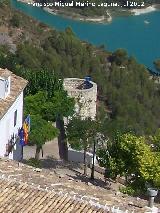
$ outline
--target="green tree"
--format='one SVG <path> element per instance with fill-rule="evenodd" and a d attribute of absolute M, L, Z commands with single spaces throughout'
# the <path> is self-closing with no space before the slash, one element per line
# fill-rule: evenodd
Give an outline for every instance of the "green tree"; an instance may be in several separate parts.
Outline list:
<path fill-rule="evenodd" d="M 97 150 L 97 154 L 99 161 L 100 165 L 106 168 L 106 177 L 109 177 L 115 179 L 119 175 L 123 176 L 125 173 L 125 164 L 124 160 L 122 156 L 122 152 L 120 150 L 119 138 L 119 134 L 117 133 L 113 140 L 110 139 L 104 147 L 99 147 Z"/>
<path fill-rule="evenodd" d="M 31 130 L 29 136 L 29 140 L 31 143 L 36 145 L 36 149 L 35 158 L 37 160 L 39 160 L 40 151 L 41 151 L 43 146 L 45 143 L 46 142 L 53 139 L 58 136 L 59 131 L 57 130 L 59 129 L 55 128 L 51 122 L 47 122 L 46 120 L 42 119 L 43 118 L 39 115 L 31 115 L 32 122 L 31 125 Z"/>
<path fill-rule="evenodd" d="M 11 26 L 16 27 L 18 28 L 20 25 L 20 16 L 17 15 L 19 14 L 14 14 L 11 19 L 10 22 Z"/>
<path fill-rule="evenodd" d="M 134 175 L 134 181 L 141 183 L 141 187 L 144 187 L 146 182 L 148 182 L 153 186 L 159 187 L 160 167 L 160 161 L 158 160 L 158 156 L 156 152 L 154 152 L 150 146 L 146 142 L 146 138 L 144 137 L 138 137 L 130 133 L 126 133 L 128 134 L 121 134 L 123 135 L 118 134 L 115 139 L 107 148 L 106 150 L 100 150 L 98 154 L 100 158 L 100 163 L 111 171 L 111 175 L 113 172 L 116 178 L 116 175 L 125 175 L 126 177 L 126 181 L 133 173 Z"/>
<path fill-rule="evenodd" d="M 67 135 L 68 140 L 71 147 L 77 150 L 83 150 L 84 152 L 84 161 L 83 159 L 84 165 L 84 175 L 87 175 L 87 163 L 86 154 L 88 149 L 91 148 L 95 139 L 95 136 L 97 128 L 97 122 L 92 120 L 89 118 L 87 118 L 83 120 L 81 118 L 77 117 L 73 117 L 69 122 L 66 129 Z"/>
<path fill-rule="evenodd" d="M 150 138 L 152 142 L 155 147 L 156 151 L 160 152 L 160 129 L 158 129 L 155 134 L 154 136 L 150 136 Z"/>
<path fill-rule="evenodd" d="M 9 0 L 1 0 L 0 2 L 0 6 L 4 6 L 9 4 Z"/>
<path fill-rule="evenodd" d="M 45 105 L 47 101 L 47 93 L 43 91 L 40 91 L 34 95 L 29 95 L 25 97 L 24 102 L 24 113 L 25 115 L 29 114 L 34 115 L 41 115 L 44 119 L 44 116 L 42 112 L 43 107 L 44 103 Z"/>
<path fill-rule="evenodd" d="M 45 119 L 50 119 L 52 118 L 56 120 L 56 127 L 59 129 L 60 133 L 58 137 L 59 151 L 60 158 L 65 159 L 63 160 L 68 160 L 68 154 L 66 137 L 64 125 L 64 117 L 72 116 L 74 112 L 74 109 L 75 103 L 74 99 L 68 96 L 66 91 L 62 90 L 55 92 L 53 97 L 51 98 L 49 102 L 46 102 L 43 106 L 43 114 Z"/>
<path fill-rule="evenodd" d="M 113 58 L 114 62 L 118 65 L 124 65 L 122 64 L 126 65 L 125 64 L 128 60 L 128 55 L 126 50 L 122 49 L 120 49 L 116 50 L 113 54 Z"/>
<path fill-rule="evenodd" d="M 26 114 L 35 114 L 33 115 L 39 114 L 47 121 L 56 121 L 57 127 L 59 129 L 60 133 L 58 139 L 59 149 L 59 153 L 61 158 L 67 160 L 67 144 L 65 140 L 65 134 L 64 123 L 63 118 L 66 117 L 71 116 L 74 112 L 74 106 L 75 104 L 74 99 L 69 97 L 66 91 L 64 91 L 63 84 L 63 80 L 60 80 L 57 76 L 53 71 L 44 70 L 40 70 L 35 72 L 34 71 L 29 69 L 25 69 L 20 66 L 17 70 L 17 73 L 26 78 L 29 82 L 28 86 L 26 90 L 26 94 L 32 94 L 25 99 L 25 108 Z"/>
<path fill-rule="evenodd" d="M 25 106 L 24 111 L 25 109 L 25 114 L 38 115 L 39 115 L 44 119 L 47 121 L 55 122 L 56 120 L 56 125 L 59 130 L 58 142 L 59 146 L 59 152 L 60 158 L 67 160 L 68 153 L 67 152 L 67 143 L 65 139 L 66 138 L 65 134 L 64 121 L 64 117 L 66 117 L 71 116 L 74 112 L 74 107 L 75 103 L 73 98 L 68 97 L 67 92 L 63 90 L 59 90 L 55 91 L 53 96 L 49 97 L 47 91 L 41 91 L 37 93 L 34 95 L 30 95 L 25 98 Z"/>

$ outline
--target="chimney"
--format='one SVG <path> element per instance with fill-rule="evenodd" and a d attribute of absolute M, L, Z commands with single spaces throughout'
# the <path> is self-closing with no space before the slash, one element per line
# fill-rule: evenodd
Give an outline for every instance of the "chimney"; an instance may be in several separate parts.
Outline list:
<path fill-rule="evenodd" d="M 10 93 L 10 87 L 11 77 L 9 76 L 1 77 L 0 75 L 0 99 L 5 99 Z"/>

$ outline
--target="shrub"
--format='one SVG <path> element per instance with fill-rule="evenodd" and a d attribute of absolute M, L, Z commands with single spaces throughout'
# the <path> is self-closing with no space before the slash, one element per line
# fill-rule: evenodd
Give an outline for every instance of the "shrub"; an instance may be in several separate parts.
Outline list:
<path fill-rule="evenodd" d="M 136 193 L 135 188 L 134 190 L 131 186 L 128 186 L 124 187 L 120 187 L 119 190 L 121 192 L 124 194 L 127 194 L 131 196 L 134 196 Z"/>
<path fill-rule="evenodd" d="M 42 166 L 40 161 L 35 159 L 36 158 L 30 158 L 27 162 L 28 165 L 38 168 L 41 168 Z"/>
<path fill-rule="evenodd" d="M 20 25 L 20 17 L 19 16 L 15 14 L 16 15 L 13 15 L 10 21 L 10 24 L 14 27 L 19 27 Z"/>

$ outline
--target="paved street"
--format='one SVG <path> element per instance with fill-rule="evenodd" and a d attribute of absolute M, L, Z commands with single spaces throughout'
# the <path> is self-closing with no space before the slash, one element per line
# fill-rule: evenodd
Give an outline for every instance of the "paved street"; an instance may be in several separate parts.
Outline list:
<path fill-rule="evenodd" d="M 56 138 L 55 140 L 48 142 L 43 146 L 43 158 L 42 157 L 42 156 L 40 152 L 40 158 L 43 159 L 45 159 L 49 157 L 52 157 L 56 159 L 60 159 L 59 158 L 58 143 Z M 25 146 L 24 149 L 24 159 L 27 159 L 35 157 L 36 146 Z"/>

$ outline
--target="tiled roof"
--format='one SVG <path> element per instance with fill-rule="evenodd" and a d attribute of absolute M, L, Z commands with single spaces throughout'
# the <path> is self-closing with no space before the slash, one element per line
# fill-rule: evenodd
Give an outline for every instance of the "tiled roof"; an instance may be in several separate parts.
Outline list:
<path fill-rule="evenodd" d="M 18 167 L 19 163 L 9 160 L 0 159 L 0 213 L 44 213 L 70 213 L 68 212 L 77 213 L 104 213 L 108 211 L 100 207 L 98 207 L 76 197 L 76 199 L 68 193 L 61 191 L 55 190 L 54 187 L 45 187 L 51 185 L 51 181 L 54 176 L 49 173 L 34 171 L 36 170 L 32 167 L 22 164 Z M 42 182 L 38 181 L 42 178 Z"/>
<path fill-rule="evenodd" d="M 77 213 L 81 213 L 79 212 L 88 213 L 95 213 L 106 212 L 101 209 L 97 209 L 97 208 L 90 205 L 86 202 L 78 201 L 80 200 L 75 200 L 72 198 L 68 196 L 62 195 L 57 194 L 56 192 L 39 189 L 32 187 L 25 183 L 18 183 L 14 181 L 9 181 L 1 179 L 0 180 L 0 212 L 5 213 L 12 213 L 10 212 L 19 213 L 49 213 L 53 212 L 58 213 L 70 213 L 68 212 Z"/>
<path fill-rule="evenodd" d="M 12 72 L 6 69 L 1 69 L 0 67 L 0 77 L 5 77 L 3 78 L 9 77 L 12 73 Z"/>
<path fill-rule="evenodd" d="M 55 170 L 51 169 L 37 169 L 33 167 L 11 160 L 0 158 L 0 213 L 62 213 L 82 213 L 95 213 L 116 212 L 111 210 L 115 208 L 121 208 L 119 212 L 124 213 L 128 212 L 129 213 L 137 212 L 142 213 L 146 212 L 147 201 L 139 198 L 130 197 L 126 195 L 120 194 L 115 195 L 116 191 L 112 193 L 106 189 L 102 189 L 98 186 L 85 184 L 85 183 L 72 178 L 68 176 L 58 174 L 59 171 L 57 167 Z M 156 206 L 159 207 L 160 206 L 157 202 Z"/>
<path fill-rule="evenodd" d="M 12 105 L 20 94 L 24 89 L 26 87 L 27 83 L 28 82 L 24 79 L 14 74 L 8 70 L 6 69 L 1 69 L 0 67 L 0 77 L 4 77 L 5 78 L 9 76 L 11 76 L 11 87 L 10 94 L 4 99 L 0 99 L 0 119 L 5 115 L 8 110 Z"/>

